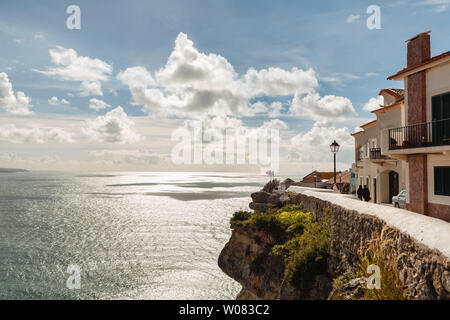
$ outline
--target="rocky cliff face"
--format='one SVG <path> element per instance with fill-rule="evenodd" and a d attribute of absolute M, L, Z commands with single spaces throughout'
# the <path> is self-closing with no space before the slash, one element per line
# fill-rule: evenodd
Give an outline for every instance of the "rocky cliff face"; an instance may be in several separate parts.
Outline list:
<path fill-rule="evenodd" d="M 398 263 L 399 278 L 405 289 L 404 293 L 406 299 L 450 299 L 450 260 L 440 252 L 429 248 L 418 242 L 408 235 L 388 225 L 381 219 L 346 209 L 329 202 L 312 197 L 299 194 L 292 195 L 289 201 L 303 204 L 306 211 L 312 212 L 319 217 L 324 208 L 331 208 L 331 242 L 330 257 L 328 261 L 328 273 L 317 276 L 310 292 L 299 292 L 285 281 L 285 264 L 282 258 L 270 254 L 271 248 L 276 244 L 282 243 L 285 239 L 279 239 L 267 232 L 262 232 L 250 227 L 234 227 L 231 238 L 222 251 L 219 258 L 219 266 L 228 275 L 244 286 L 240 296 L 246 299 L 296 299 L 300 297 L 304 299 L 325 299 L 343 295 L 342 293 L 330 292 L 333 280 L 343 270 L 356 270 L 358 266 L 358 250 L 362 242 L 371 241 L 374 233 L 387 229 L 387 239 L 392 245 L 392 250 Z M 343 285 L 344 295 L 354 299 L 364 298 L 364 291 L 365 279 L 358 278 Z M 261 198 L 270 198 L 266 195 L 258 195 L 254 197 L 255 203 L 261 203 Z"/>
<path fill-rule="evenodd" d="M 300 292 L 288 283 L 285 279 L 285 264 L 282 258 L 278 256 L 274 256 L 270 254 L 272 246 L 281 243 L 271 235 L 265 232 L 260 232 L 246 228 L 235 228 L 232 233 L 230 240 L 225 246 L 219 257 L 218 263 L 220 268 L 229 276 L 239 282 L 242 286 L 244 290 L 240 293 L 241 299 L 278 299 L 289 300 L 302 298 L 303 299 L 326 299 L 331 289 L 331 278 L 327 275 L 321 275 L 317 276 L 310 292 Z"/>

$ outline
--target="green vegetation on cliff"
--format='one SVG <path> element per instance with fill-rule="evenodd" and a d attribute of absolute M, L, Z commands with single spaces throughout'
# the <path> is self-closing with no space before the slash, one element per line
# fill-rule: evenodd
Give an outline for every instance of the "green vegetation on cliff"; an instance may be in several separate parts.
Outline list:
<path fill-rule="evenodd" d="M 329 210 L 326 211 L 323 218 L 317 220 L 310 212 L 304 212 L 303 205 L 299 204 L 290 204 L 278 209 L 272 209 L 265 213 L 241 211 L 235 213 L 231 220 L 231 224 L 232 228 L 251 228 L 259 231 L 266 232 L 277 239 L 277 244 L 271 248 L 270 254 L 283 257 L 285 264 L 285 279 L 295 288 L 302 292 L 308 292 L 318 275 L 325 274 L 327 270 L 327 259 L 329 255 L 330 241 L 330 231 Z M 263 263 L 264 256 L 261 256 L 252 263 L 252 271 L 257 272 L 263 271 L 258 266 Z"/>

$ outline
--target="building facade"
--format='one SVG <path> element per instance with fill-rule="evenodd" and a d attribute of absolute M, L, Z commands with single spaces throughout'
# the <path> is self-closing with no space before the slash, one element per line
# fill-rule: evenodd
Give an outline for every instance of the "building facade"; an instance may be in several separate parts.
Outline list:
<path fill-rule="evenodd" d="M 415 212 L 450 221 L 450 51 L 431 58 L 429 31 L 407 40 L 407 66 L 387 79 L 403 81 L 405 89 L 405 106 L 404 123 L 399 126 L 392 125 L 384 131 L 381 149 L 382 154 L 405 162 L 407 175 L 406 183 L 407 195 L 407 209 Z"/>
<path fill-rule="evenodd" d="M 404 91 L 401 89 L 382 89 L 379 94 L 383 97 L 384 103 L 377 109 L 371 112 L 377 116 L 377 119 L 360 126 L 362 130 L 351 135 L 355 138 L 355 162 L 352 167 L 351 171 L 357 175 L 357 184 L 363 186 L 367 186 L 370 191 L 372 202 L 377 203 L 392 203 L 392 197 L 398 194 L 402 190 L 406 188 L 406 171 L 405 166 L 402 160 L 390 157 L 382 153 L 381 146 L 381 142 L 384 130 L 392 126 L 401 126 L 404 116 Z"/>

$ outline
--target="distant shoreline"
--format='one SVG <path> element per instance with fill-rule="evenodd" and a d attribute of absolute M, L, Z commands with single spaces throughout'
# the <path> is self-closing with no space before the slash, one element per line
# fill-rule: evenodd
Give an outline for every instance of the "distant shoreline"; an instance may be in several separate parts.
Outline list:
<path fill-rule="evenodd" d="M 19 173 L 30 172 L 30 171 L 25 169 L 9 168 L 0 168 L 0 173 Z"/>

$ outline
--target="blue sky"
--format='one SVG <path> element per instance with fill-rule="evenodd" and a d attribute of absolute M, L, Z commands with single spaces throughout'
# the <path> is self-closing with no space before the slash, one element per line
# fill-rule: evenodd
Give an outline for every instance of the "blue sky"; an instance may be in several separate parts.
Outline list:
<path fill-rule="evenodd" d="M 6 124 L 13 119 L 18 123 L 24 120 L 39 123 L 43 119 L 61 119 L 66 115 L 81 120 L 103 115 L 120 105 L 127 116 L 147 118 L 148 112 L 141 108 L 132 95 L 130 88 L 116 77 L 119 72 L 135 66 L 142 66 L 154 77 L 156 72 L 165 66 L 179 34 L 184 32 L 199 53 L 220 55 L 225 58 L 239 76 L 243 76 L 250 68 L 261 69 L 278 68 L 289 71 L 294 67 L 303 70 L 313 69 L 318 82 L 315 92 L 322 97 L 330 95 L 344 97 L 350 100 L 355 112 L 347 121 L 342 120 L 332 124 L 335 129 L 346 127 L 352 132 L 360 119 L 362 123 L 373 116 L 361 108 L 383 88 L 401 87 L 401 83 L 385 80 L 389 76 L 404 67 L 406 58 L 405 40 L 423 31 L 432 30 L 432 56 L 449 50 L 449 0 L 390 1 L 220 1 L 191 0 L 187 1 L 105 1 L 15 1 L 3 0 L 0 4 L 0 72 L 6 72 L 15 93 L 21 91 L 31 98 L 34 114 L 23 117 L 0 110 L 0 116 Z M 58 46 L 74 50 L 78 56 L 101 60 L 113 68 L 107 79 L 101 83 L 103 96 L 80 95 L 80 82 L 64 79 L 35 71 L 47 72 L 54 67 L 48 51 Z M 306 133 L 319 121 L 317 117 L 292 117 L 285 115 L 279 118 L 289 126 L 290 138 L 297 133 Z M 81 8 L 81 30 L 66 29 L 66 8 L 73 3 Z M 373 3 L 381 7 L 381 30 L 370 30 L 366 27 L 367 7 Z M 249 103 L 260 101 L 268 105 L 274 101 L 282 101 L 286 113 L 293 94 L 279 95 L 263 94 L 249 99 Z M 264 112 L 251 115 L 236 115 L 243 125 L 258 126 L 271 119 Z M 94 111 L 88 107 L 92 98 L 100 99 L 112 107 Z M 31 149 L 26 143 L 21 150 L 15 140 L 13 148 L 10 140 L 0 153 L 13 149 L 20 153 Z M 68 100 L 68 104 L 49 104 L 50 97 Z M 360 17 L 349 21 L 351 15 Z M 62 150 L 60 156 L 68 153 Z"/>

